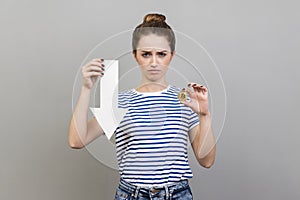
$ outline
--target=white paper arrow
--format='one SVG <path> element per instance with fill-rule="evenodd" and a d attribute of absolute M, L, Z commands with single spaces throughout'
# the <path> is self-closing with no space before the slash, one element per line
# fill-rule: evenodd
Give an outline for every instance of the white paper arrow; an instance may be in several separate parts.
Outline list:
<path fill-rule="evenodd" d="M 109 140 L 114 142 L 114 138 L 112 136 L 115 130 L 119 125 L 121 121 L 126 113 L 128 109 L 124 109 L 118 108 L 118 92 L 119 94 L 118 85 L 118 79 L 119 75 L 118 60 L 104 60 L 103 63 L 105 65 L 105 69 L 104 76 L 101 77 L 100 81 L 100 108 L 94 108 L 90 107 L 90 109 L 96 118 L 99 124 L 103 129 L 105 134 Z M 116 97 L 113 96 L 115 91 Z"/>

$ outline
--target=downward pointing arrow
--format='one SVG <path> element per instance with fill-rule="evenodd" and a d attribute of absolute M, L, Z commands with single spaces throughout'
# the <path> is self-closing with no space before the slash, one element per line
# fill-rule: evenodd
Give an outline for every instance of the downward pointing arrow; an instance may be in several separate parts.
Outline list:
<path fill-rule="evenodd" d="M 94 108 L 90 107 L 90 109 L 96 118 L 99 124 L 103 129 L 105 134 L 109 140 L 115 143 L 113 135 L 115 130 L 119 125 L 121 121 L 126 113 L 128 109 L 122 109 L 117 107 L 115 109 L 113 105 L 118 105 L 118 98 L 113 98 L 114 90 L 118 96 L 118 92 L 119 94 L 118 87 L 118 60 L 104 60 L 103 64 L 105 65 L 105 71 L 104 75 L 101 79 L 100 90 L 100 108 Z M 114 111 L 116 112 L 114 115 Z"/>

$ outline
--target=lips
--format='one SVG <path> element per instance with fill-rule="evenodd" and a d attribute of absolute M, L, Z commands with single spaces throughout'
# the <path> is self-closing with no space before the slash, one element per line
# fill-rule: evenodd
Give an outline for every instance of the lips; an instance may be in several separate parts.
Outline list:
<path fill-rule="evenodd" d="M 159 72 L 161 70 L 147 70 L 150 72 Z"/>

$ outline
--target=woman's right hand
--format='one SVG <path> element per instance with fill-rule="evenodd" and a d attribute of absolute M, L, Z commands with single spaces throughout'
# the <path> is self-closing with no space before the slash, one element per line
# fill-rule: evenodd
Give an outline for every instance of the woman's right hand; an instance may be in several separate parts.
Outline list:
<path fill-rule="evenodd" d="M 92 88 L 98 77 L 98 76 L 102 77 L 104 74 L 104 70 L 105 65 L 101 63 L 105 60 L 102 59 L 97 58 L 93 59 L 85 65 L 81 67 L 82 69 L 82 86 L 88 89 L 92 89 Z"/>

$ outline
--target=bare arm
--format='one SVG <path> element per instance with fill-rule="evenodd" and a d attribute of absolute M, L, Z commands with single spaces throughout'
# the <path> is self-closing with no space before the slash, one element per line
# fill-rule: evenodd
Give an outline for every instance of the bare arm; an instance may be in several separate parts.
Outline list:
<path fill-rule="evenodd" d="M 82 148 L 100 136 L 104 134 L 104 131 L 98 123 L 95 117 L 94 117 L 88 121 L 88 111 L 90 100 L 91 90 L 98 76 L 103 76 L 104 72 L 104 66 L 101 65 L 101 59 L 94 59 L 82 67 L 83 83 L 78 101 L 75 108 L 70 122 L 69 129 L 68 142 L 70 147 L 78 149 Z"/>
<path fill-rule="evenodd" d="M 205 168 L 209 168 L 214 164 L 216 152 L 216 143 L 213 132 L 211 124 L 210 113 L 209 115 L 203 116 L 198 116 L 199 118 L 200 124 L 199 124 L 192 129 L 190 130 L 189 134 L 192 145 L 193 150 L 199 164 Z"/>
<path fill-rule="evenodd" d="M 216 152 L 216 143 L 213 132 L 212 128 L 210 115 L 208 101 L 208 90 L 205 86 L 195 83 L 189 83 L 188 86 L 193 88 L 194 92 L 187 90 L 188 94 L 190 95 L 191 101 L 189 102 L 185 101 L 183 103 L 191 108 L 194 112 L 198 114 L 198 116 L 200 123 L 189 131 L 190 139 L 197 160 L 200 165 L 206 168 L 210 168 L 214 164 Z"/>
<path fill-rule="evenodd" d="M 92 118 L 88 121 L 87 119 L 89 102 L 90 98 L 90 91 L 87 90 L 83 88 L 80 95 L 78 102 L 73 113 L 69 128 L 69 146 L 73 148 L 82 148 L 100 136 L 104 134 L 104 132 L 102 128 L 97 121 L 95 117 Z"/>

